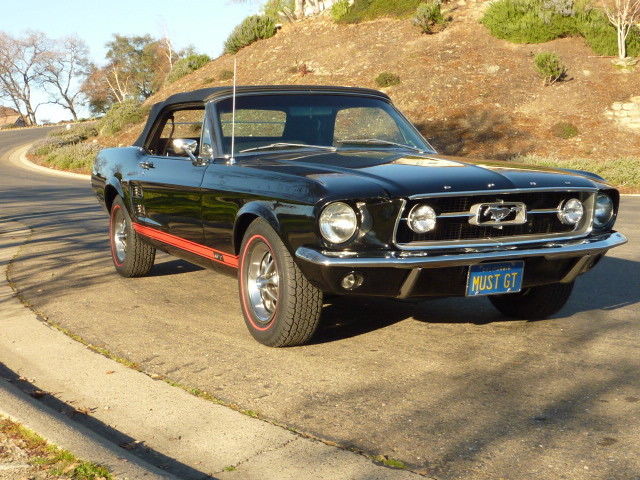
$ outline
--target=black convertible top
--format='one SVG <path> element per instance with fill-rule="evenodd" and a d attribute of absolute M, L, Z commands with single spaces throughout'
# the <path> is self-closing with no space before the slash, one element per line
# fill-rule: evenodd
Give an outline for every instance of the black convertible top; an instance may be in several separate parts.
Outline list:
<path fill-rule="evenodd" d="M 167 108 L 175 105 L 192 104 L 202 104 L 214 100 L 219 97 L 230 96 L 233 92 L 233 88 L 230 86 L 207 88 L 174 94 L 162 102 L 154 104 L 151 109 L 145 126 L 142 132 L 134 144 L 134 146 L 143 147 L 147 137 L 160 112 Z M 298 85 L 273 85 L 269 86 L 237 86 L 237 93 L 240 95 L 250 93 L 316 93 L 320 92 L 329 93 L 347 93 L 374 96 L 380 97 L 388 100 L 389 98 L 385 93 L 372 89 L 352 87 L 326 86 Z"/>

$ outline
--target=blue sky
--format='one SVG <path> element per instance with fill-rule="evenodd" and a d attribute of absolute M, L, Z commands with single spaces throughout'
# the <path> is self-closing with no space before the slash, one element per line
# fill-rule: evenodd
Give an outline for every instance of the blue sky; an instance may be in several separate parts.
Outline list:
<path fill-rule="evenodd" d="M 192 45 L 200 52 L 216 57 L 221 53 L 224 41 L 232 29 L 245 17 L 260 9 L 261 0 L 233 3 L 228 0 L 196 0 L 192 1 L 166 0 L 141 1 L 137 0 L 23 0 L 10 3 L 0 16 L 0 30 L 16 36 L 26 30 L 37 30 L 45 32 L 49 37 L 56 38 L 68 35 L 77 35 L 88 43 L 93 61 L 99 64 L 103 63 L 105 51 L 104 46 L 113 33 L 128 35 L 150 34 L 155 37 L 163 36 L 166 30 L 177 50 Z M 55 121 L 68 116 L 59 106 L 44 105 L 38 109 L 38 118 Z M 47 96 L 38 95 L 40 102 Z"/>

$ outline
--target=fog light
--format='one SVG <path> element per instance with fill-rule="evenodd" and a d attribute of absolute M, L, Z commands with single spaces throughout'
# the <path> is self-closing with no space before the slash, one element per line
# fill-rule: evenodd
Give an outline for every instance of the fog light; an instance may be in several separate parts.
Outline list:
<path fill-rule="evenodd" d="M 581 201 L 575 198 L 571 198 L 561 204 L 558 213 L 558 217 L 563 224 L 568 225 L 574 226 L 578 224 L 582 219 L 584 214 L 584 209 L 583 205 Z"/>
<path fill-rule="evenodd" d="M 364 280 L 363 276 L 355 272 L 351 272 L 344 277 L 341 282 L 341 286 L 346 290 L 353 290 L 361 286 Z"/>

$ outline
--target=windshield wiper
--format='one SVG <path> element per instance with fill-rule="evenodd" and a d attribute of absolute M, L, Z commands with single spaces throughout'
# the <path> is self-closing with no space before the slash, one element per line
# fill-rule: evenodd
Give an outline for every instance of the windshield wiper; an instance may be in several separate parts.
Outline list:
<path fill-rule="evenodd" d="M 239 153 L 244 153 L 263 150 L 279 149 L 288 148 L 306 148 L 319 149 L 331 151 L 337 151 L 336 147 L 330 146 L 313 145 L 292 143 L 287 143 L 281 142 L 259 147 L 251 148 L 239 151 Z"/>
<path fill-rule="evenodd" d="M 348 139 L 339 141 L 338 143 L 343 144 L 352 144 L 385 145 L 401 147 L 422 153 L 427 153 L 422 149 L 409 145 L 385 140 L 381 139 L 370 138 L 366 139 Z"/>

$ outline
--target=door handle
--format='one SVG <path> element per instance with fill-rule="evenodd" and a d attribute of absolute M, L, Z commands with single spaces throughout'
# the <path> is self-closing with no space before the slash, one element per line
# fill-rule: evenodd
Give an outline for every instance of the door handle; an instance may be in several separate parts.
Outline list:
<path fill-rule="evenodd" d="M 149 161 L 142 161 L 138 164 L 141 168 L 145 169 L 149 169 L 154 168 L 154 166 L 153 162 Z"/>

